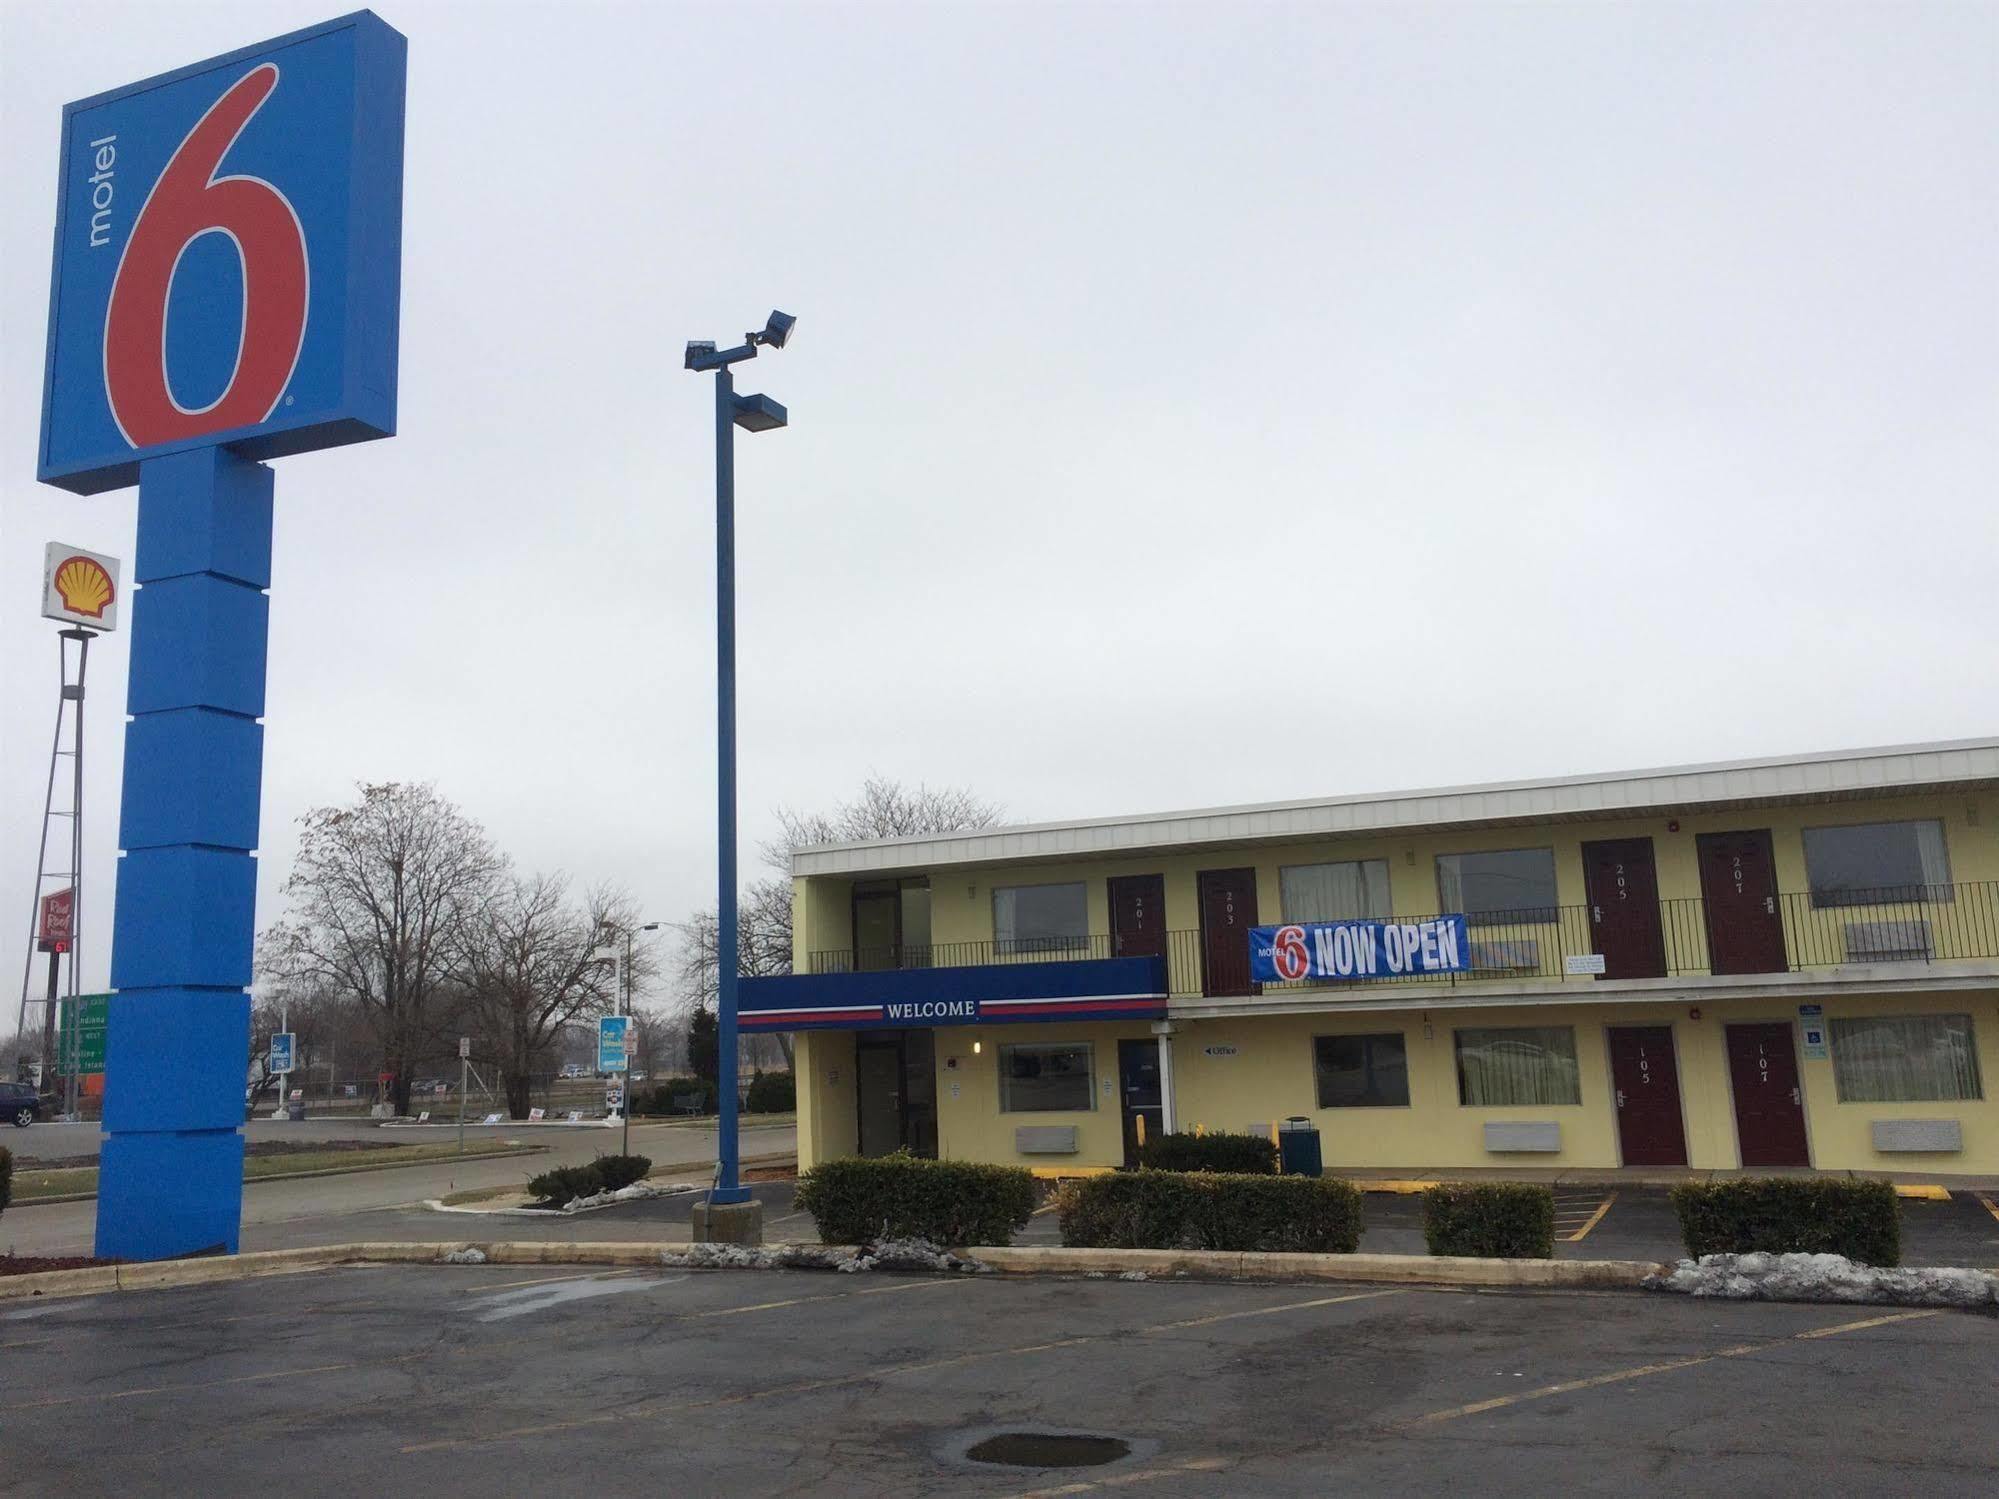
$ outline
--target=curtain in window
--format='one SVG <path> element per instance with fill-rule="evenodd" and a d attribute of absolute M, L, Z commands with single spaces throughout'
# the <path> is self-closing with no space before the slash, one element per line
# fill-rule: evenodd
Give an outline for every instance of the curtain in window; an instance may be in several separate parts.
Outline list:
<path fill-rule="evenodd" d="M 1913 823 L 1922 871 L 1922 881 L 1932 892 L 1931 898 L 1936 898 L 1935 887 L 1949 884 L 1950 879 L 1949 868 L 1945 848 L 1943 826 L 1941 820 L 1923 820 Z"/>
<path fill-rule="evenodd" d="M 1885 1102 L 1975 1100 L 1982 1097 L 1971 1017 L 1960 1015 L 1890 1016 L 1831 1021 L 1830 1031 L 1837 1095 L 1842 1102 Z"/>
<path fill-rule="evenodd" d="M 1579 1104 L 1579 1077 L 1573 1029 L 1569 1027 L 1462 1029 L 1455 1034 L 1462 1104 L 1469 1106 L 1542 1105 Z"/>
<path fill-rule="evenodd" d="M 1460 855 L 1439 855 L 1436 860 L 1441 912 L 1447 913 L 1467 913 Z"/>
<path fill-rule="evenodd" d="M 1386 919 L 1391 913 L 1388 888 L 1388 867 L 1385 860 L 1357 860 L 1280 868 L 1280 895 L 1283 920 L 1293 922 Z"/>
<path fill-rule="evenodd" d="M 1002 953 L 1011 952 L 1018 933 L 1018 888 L 994 888 L 992 894 L 996 951 Z"/>

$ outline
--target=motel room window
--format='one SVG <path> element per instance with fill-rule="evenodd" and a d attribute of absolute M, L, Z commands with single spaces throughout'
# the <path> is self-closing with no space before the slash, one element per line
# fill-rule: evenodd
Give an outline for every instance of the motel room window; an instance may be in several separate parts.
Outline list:
<path fill-rule="evenodd" d="M 1829 1030 L 1837 1097 L 1842 1102 L 1875 1103 L 1979 1100 L 1983 1097 L 1971 1017 L 1967 1014 L 1887 1016 L 1831 1020 Z"/>
<path fill-rule="evenodd" d="M 1386 920 L 1391 913 L 1387 862 L 1384 858 L 1281 867 L 1279 872 L 1282 920 L 1289 923 L 1360 920 Z"/>
<path fill-rule="evenodd" d="M 1318 1108 L 1408 1106 L 1409 1098 L 1405 1037 L 1399 1033 L 1387 1033 L 1315 1037 L 1314 1052 Z"/>
<path fill-rule="evenodd" d="M 1942 824 L 1940 820 L 1915 820 L 1804 829 L 1803 842 L 1812 906 L 1822 908 L 1925 900 L 1935 902 L 1953 899 Z"/>
<path fill-rule="evenodd" d="M 1074 953 L 1086 950 L 1088 943 L 1087 886 L 1082 882 L 994 888 L 992 895 L 996 953 L 1001 955 Z"/>
<path fill-rule="evenodd" d="M 1552 848 L 1525 849 L 1439 855 L 1436 862 L 1441 913 L 1463 913 L 1471 926 L 1550 923 L 1557 919 L 1555 866 Z"/>
<path fill-rule="evenodd" d="M 1092 1047 L 1087 1043 L 1025 1043 L 1002 1045 L 999 1050 L 1000 1102 L 1001 1112 L 1039 1112 L 1084 1111 L 1093 1109 Z"/>
<path fill-rule="evenodd" d="M 1462 1029 L 1454 1032 L 1461 1104 L 1469 1106 L 1572 1105 L 1581 1103 L 1575 1036 L 1572 1026 Z"/>

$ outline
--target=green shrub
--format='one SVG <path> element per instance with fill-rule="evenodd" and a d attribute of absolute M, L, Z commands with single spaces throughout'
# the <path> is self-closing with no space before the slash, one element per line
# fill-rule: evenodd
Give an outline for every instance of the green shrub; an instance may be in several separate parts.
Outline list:
<path fill-rule="evenodd" d="M 1435 1255 L 1513 1258 L 1554 1258 L 1554 1199 L 1551 1187 L 1524 1183 L 1493 1182 L 1489 1183 L 1444 1183 L 1423 1193 L 1424 1234 L 1429 1254 Z"/>
<path fill-rule="evenodd" d="M 744 1111 L 751 1113 L 775 1113 L 796 1111 L 796 1087 L 793 1073 L 789 1070 L 770 1073 L 756 1072 L 746 1092 Z"/>
<path fill-rule="evenodd" d="M 1163 1171 L 1209 1171 L 1222 1173 L 1272 1175 L 1277 1173 L 1278 1154 L 1276 1145 L 1266 1137 L 1247 1134 L 1212 1134 L 1172 1133 L 1147 1139 L 1140 1152 L 1140 1166 Z"/>
<path fill-rule="evenodd" d="M 1028 1220 L 1036 1204 L 1033 1177 L 1026 1168 L 959 1162 L 928 1161 L 899 1153 L 874 1159 L 851 1158 L 827 1162 L 806 1173 L 799 1181 L 795 1206 L 813 1216 L 821 1242 L 855 1244 L 890 1238 L 919 1237 L 944 1246 L 1005 1245 Z"/>
<path fill-rule="evenodd" d="M 1248 1252 L 1353 1253 L 1358 1247 L 1363 1227 L 1362 1194 L 1350 1183 L 1332 1178 L 1282 1177 L 1245 1173 L 1141 1171 L 1108 1174 L 1065 1185 L 1060 1200 L 1062 1242 L 1069 1247 L 1196 1249 Z"/>
<path fill-rule="evenodd" d="M 602 1177 L 595 1162 L 583 1165 L 560 1166 L 531 1177 L 526 1185 L 529 1193 L 539 1200 L 559 1206 L 575 1198 L 590 1195 L 602 1189 Z"/>
<path fill-rule="evenodd" d="M 587 1197 L 606 1190 L 617 1190 L 643 1180 L 651 1169 L 651 1159 L 638 1155 L 609 1155 L 598 1157 L 586 1164 L 558 1167 L 530 1178 L 527 1190 L 538 1199 L 559 1206 L 579 1197 Z"/>
<path fill-rule="evenodd" d="M 597 1169 L 602 1190 L 618 1190 L 643 1180 L 651 1170 L 650 1158 L 640 1155 L 608 1155 L 599 1157 L 592 1163 Z"/>
<path fill-rule="evenodd" d="M 1696 1258 L 1710 1253 L 1832 1253 L 1869 1265 L 1886 1267 L 1900 1264 L 1899 1202 L 1890 1183 L 1806 1178 L 1752 1178 L 1678 1185 L 1670 1194 L 1688 1254 Z"/>
<path fill-rule="evenodd" d="M 0 1147 L 0 1212 L 4 1212 L 11 1200 L 11 1186 L 13 1171 L 13 1158 L 10 1150 Z"/>

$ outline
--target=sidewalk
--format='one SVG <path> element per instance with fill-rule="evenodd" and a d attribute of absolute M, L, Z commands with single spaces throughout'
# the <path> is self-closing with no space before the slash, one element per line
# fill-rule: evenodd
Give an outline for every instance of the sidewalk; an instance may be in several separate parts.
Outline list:
<path fill-rule="evenodd" d="M 1821 1171 L 1810 1168 L 1750 1168 L 1744 1169 L 1532 1167 L 1528 1166 L 1460 1167 L 1345 1168 L 1328 1165 L 1323 1174 L 1357 1182 L 1514 1181 L 1573 1187 L 1671 1186 L 1684 1182 L 1709 1182 L 1751 1178 L 1783 1177 L 1882 1180 L 1901 1186 L 1940 1186 L 1950 1192 L 1999 1192 L 1999 1177 L 1922 1171 L 1893 1172 Z"/>

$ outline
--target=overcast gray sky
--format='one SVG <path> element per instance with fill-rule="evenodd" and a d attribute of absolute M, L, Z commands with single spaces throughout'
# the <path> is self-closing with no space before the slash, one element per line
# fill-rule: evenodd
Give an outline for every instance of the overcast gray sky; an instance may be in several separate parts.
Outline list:
<path fill-rule="evenodd" d="M 279 462 L 259 921 L 273 917 L 298 814 L 369 779 L 433 779 L 526 867 L 625 881 L 661 919 L 713 899 L 711 392 L 678 366 L 687 337 L 734 338 L 778 305 L 801 318 L 795 345 L 741 372 L 791 408 L 793 427 L 738 444 L 744 842 L 769 833 L 773 806 L 825 807 L 870 773 L 971 785 L 1025 820 L 1383 789 L 1989 733 L 1998 715 L 1999 5 L 481 5 L 382 0 L 410 44 L 400 436 Z M 78 499 L 33 481 L 60 106 L 67 101 L 326 18 L 332 4 L 4 3 L 0 35 L 0 978 L 17 983 L 55 692 L 54 626 L 37 619 L 41 546 L 52 538 L 131 558 L 134 491 Z M 96 656 L 88 875 L 108 916 L 126 656 L 122 634 Z M 85 982 L 103 977 L 103 921 Z"/>

